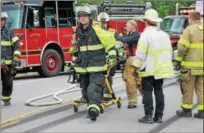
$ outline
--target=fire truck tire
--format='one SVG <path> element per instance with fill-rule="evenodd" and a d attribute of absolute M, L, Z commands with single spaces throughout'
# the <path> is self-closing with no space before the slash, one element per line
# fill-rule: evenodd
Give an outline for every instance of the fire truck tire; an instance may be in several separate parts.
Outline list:
<path fill-rule="evenodd" d="M 44 53 L 42 59 L 42 63 L 41 61 L 42 66 L 40 68 L 38 72 L 40 75 L 41 76 L 46 77 L 50 77 L 55 76 L 59 74 L 61 70 L 63 62 L 62 63 L 62 59 L 59 53 L 60 52 L 58 52 L 55 50 L 51 49 L 47 49 Z"/>

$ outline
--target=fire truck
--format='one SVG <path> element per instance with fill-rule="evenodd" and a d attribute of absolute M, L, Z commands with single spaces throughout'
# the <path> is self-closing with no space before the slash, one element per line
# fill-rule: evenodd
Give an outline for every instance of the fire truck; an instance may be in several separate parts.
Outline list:
<path fill-rule="evenodd" d="M 75 10 L 75 0 L 63 1 L 56 0 L 54 1 L 38 1 L 35 0 L 31 1 L 25 1 L 11 2 L 5 1 L 1 3 L 2 10 L 8 14 L 7 27 L 15 32 L 15 34 L 19 37 L 21 46 L 22 54 L 20 58 L 20 64 L 17 68 L 17 73 L 34 71 L 38 72 L 41 76 L 48 77 L 55 76 L 59 74 L 60 72 L 64 70 L 64 65 L 71 61 L 71 57 L 68 51 L 71 45 L 71 42 L 73 30 L 72 27 L 76 26 L 75 15 L 74 8 Z"/>
<path fill-rule="evenodd" d="M 177 5 L 176 12 L 177 12 L 176 15 L 169 16 L 165 17 L 161 25 L 161 28 L 170 35 L 171 43 L 174 50 L 178 49 L 177 48 L 177 43 L 180 37 L 180 36 L 185 28 L 189 25 L 188 21 L 188 17 L 189 13 L 196 10 L 196 7 L 194 3 L 193 5 L 192 5 L 188 7 L 180 7 L 179 9 L 179 5 Z M 203 14 L 201 17 L 201 21 L 203 18 Z"/>

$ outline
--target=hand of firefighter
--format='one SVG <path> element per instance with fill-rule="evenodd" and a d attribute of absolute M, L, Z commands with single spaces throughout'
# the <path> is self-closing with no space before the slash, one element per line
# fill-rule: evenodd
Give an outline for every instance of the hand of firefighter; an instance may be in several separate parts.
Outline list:
<path fill-rule="evenodd" d="M 124 44 L 120 41 L 117 41 L 115 48 L 118 49 L 122 48 L 123 46 L 124 48 Z"/>
<path fill-rule="evenodd" d="M 111 56 L 113 57 L 108 57 L 107 59 L 107 63 L 111 68 L 116 66 L 117 64 L 117 60 L 116 56 Z"/>
<path fill-rule="evenodd" d="M 12 61 L 12 65 L 11 63 L 12 67 L 14 67 L 14 68 L 18 66 L 19 61 L 18 57 L 14 57 Z"/>
<path fill-rule="evenodd" d="M 138 72 L 138 68 L 132 68 L 134 69 L 133 72 L 133 76 L 137 77 L 138 79 L 139 75 Z"/>
<path fill-rule="evenodd" d="M 181 69 L 181 62 L 177 61 L 175 63 L 175 70 L 178 71 Z"/>

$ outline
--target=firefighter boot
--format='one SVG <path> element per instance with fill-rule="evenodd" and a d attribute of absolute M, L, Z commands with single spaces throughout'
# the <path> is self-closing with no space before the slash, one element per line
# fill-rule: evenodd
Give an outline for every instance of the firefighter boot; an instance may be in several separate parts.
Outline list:
<path fill-rule="evenodd" d="M 149 116 L 147 115 L 142 118 L 140 119 L 139 120 L 140 123 L 145 123 L 152 124 L 153 123 L 153 119 L 152 116 Z"/>
<path fill-rule="evenodd" d="M 200 111 L 197 112 L 199 113 L 195 113 L 194 116 L 195 118 L 199 118 L 204 119 L 204 110 Z"/>
<path fill-rule="evenodd" d="M 184 109 L 182 110 L 177 110 L 176 114 L 180 117 L 192 117 L 192 113 L 191 109 Z"/>
<path fill-rule="evenodd" d="M 128 105 L 129 110 L 130 109 L 135 108 L 137 107 L 136 103 L 130 102 Z"/>
<path fill-rule="evenodd" d="M 100 108 L 96 105 L 90 105 L 88 108 L 88 113 L 89 117 L 92 121 L 96 121 L 98 116 L 99 116 L 100 110 Z"/>
<path fill-rule="evenodd" d="M 162 123 L 163 122 L 161 117 L 154 117 L 154 119 L 153 119 L 155 123 Z"/>

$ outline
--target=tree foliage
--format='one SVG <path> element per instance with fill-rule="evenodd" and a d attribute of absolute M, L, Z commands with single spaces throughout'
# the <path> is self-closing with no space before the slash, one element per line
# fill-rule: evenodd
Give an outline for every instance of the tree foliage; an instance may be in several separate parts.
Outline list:
<path fill-rule="evenodd" d="M 154 9 L 155 9 L 159 12 L 159 16 L 162 17 L 164 17 L 170 15 L 175 15 L 176 11 L 176 3 L 179 3 L 181 7 L 182 6 L 185 6 L 183 7 L 189 6 L 196 3 L 194 2 L 196 1 L 190 0 L 184 0 L 186 1 L 182 0 L 180 1 L 178 0 L 133 0 L 131 1 L 135 4 L 144 4 L 146 2 L 151 2 Z M 100 0 L 77 0 L 79 6 L 80 5 L 85 5 L 83 4 L 88 3 L 90 5 L 99 5 L 104 1 Z M 121 4 L 126 2 L 126 0 L 108 0 L 111 1 L 113 3 Z"/>

